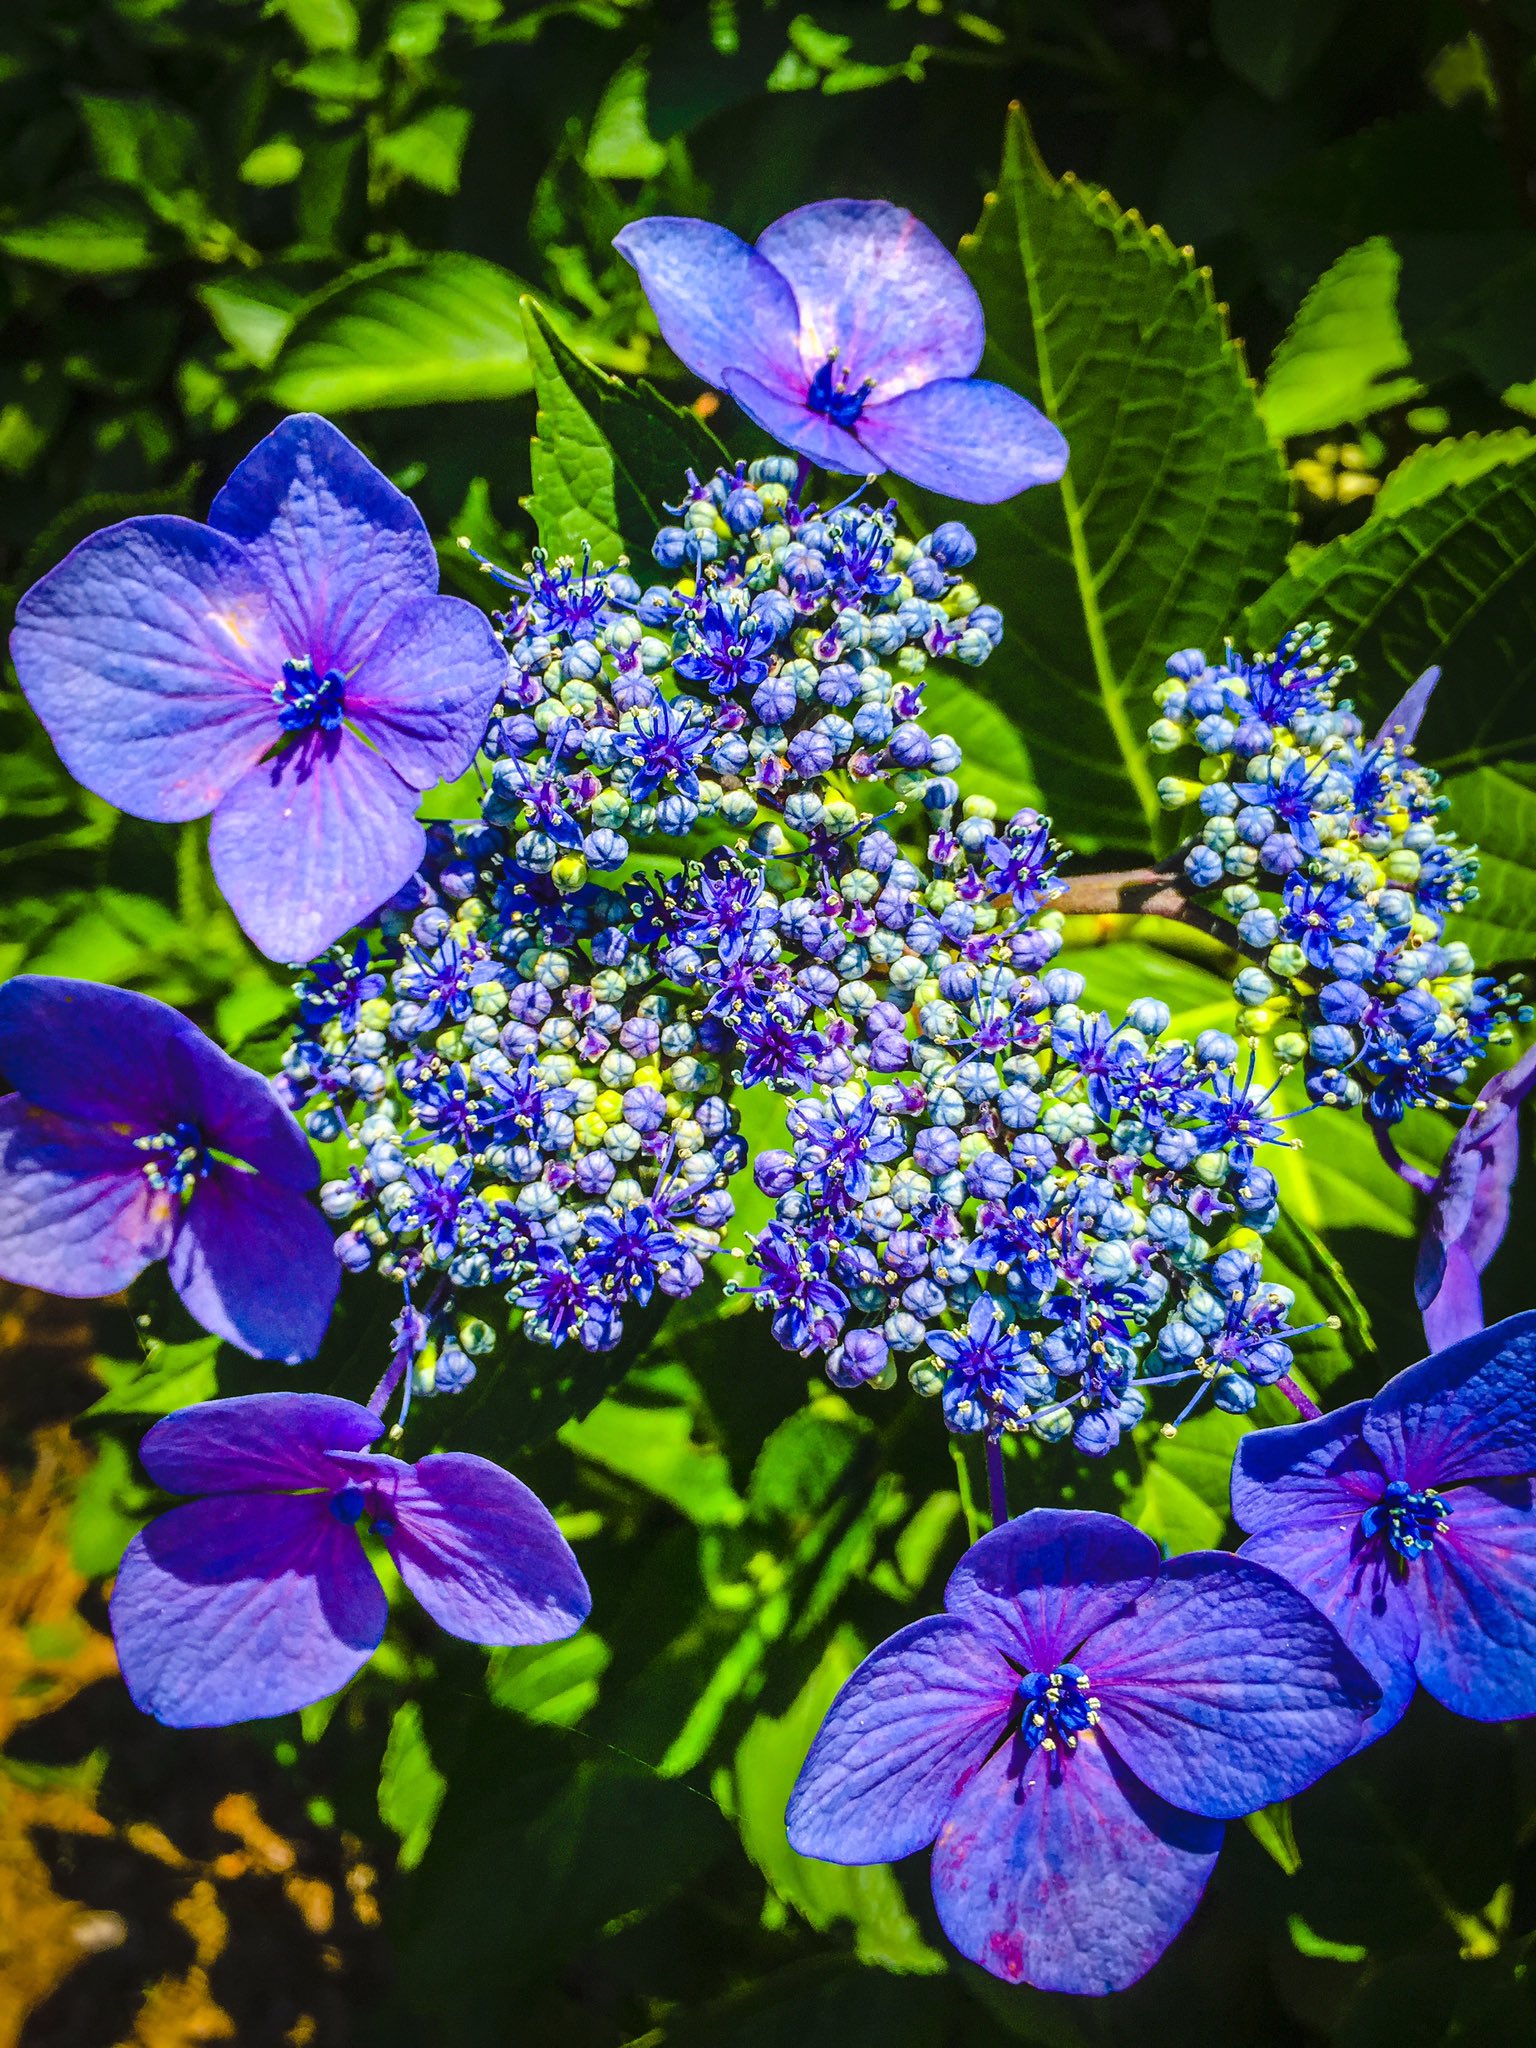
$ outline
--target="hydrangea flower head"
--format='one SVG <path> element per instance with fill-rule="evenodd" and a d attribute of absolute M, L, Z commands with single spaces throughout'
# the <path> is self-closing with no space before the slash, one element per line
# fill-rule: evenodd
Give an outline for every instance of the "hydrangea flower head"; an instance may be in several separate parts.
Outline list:
<path fill-rule="evenodd" d="M 961 267 L 920 220 L 890 203 L 835 200 L 806 205 L 780 218 L 751 246 L 723 227 L 694 218 L 656 217 L 629 224 L 614 244 L 638 272 L 667 344 L 692 371 L 732 396 L 753 420 L 785 445 L 831 470 L 854 474 L 887 470 L 964 501 L 994 503 L 1063 475 L 1068 453 L 1060 432 L 1023 397 L 1000 384 L 975 377 L 985 341 L 981 302 Z"/>
<path fill-rule="evenodd" d="M 308 1197 L 320 1177 L 309 1143 L 266 1079 L 233 1061 L 176 1011 L 139 993 L 50 977 L 21 975 L 0 988 L 0 1070 L 18 1091 L 0 1100 L 0 1276 L 74 1298 L 115 1294 L 155 1260 L 168 1259 L 171 1280 L 188 1308 L 207 1328 L 251 1354 L 293 1361 L 314 1355 L 329 1321 L 340 1273 L 330 1233 Z"/>
<path fill-rule="evenodd" d="M 932 1889 L 942 1927 L 960 1952 L 1003 1980 L 1094 1995 L 1134 1983 L 1162 1953 L 1194 1911 L 1218 1855 L 1225 1821 L 1302 1790 L 1350 1752 L 1378 1695 L 1365 1672 L 1322 1617 L 1271 1571 L 1225 1554 L 1193 1553 L 1163 1564 L 1151 1539 L 1112 1515 L 1036 1509 L 986 1535 L 960 1561 L 945 1592 L 946 1613 L 908 1625 L 867 1657 L 834 1701 L 788 1802 L 787 1833 L 799 1853 L 849 1865 L 892 1861 L 933 1844 Z"/>
<path fill-rule="evenodd" d="M 1511 1191 L 1520 1161 L 1519 1108 L 1536 1085 L 1536 1047 L 1530 1048 L 1521 1059 L 1486 1083 L 1454 1138 L 1431 1189 L 1429 1211 L 1415 1274 L 1415 1289 L 1428 1343 L 1438 1349 L 1484 1328 L 1480 1278 L 1503 1239 L 1509 1224 Z"/>
<path fill-rule="evenodd" d="M 1232 1494 L 1235 1519 L 1250 1536 L 1240 1553 L 1284 1575 L 1329 1617 L 1383 1688 L 1383 1705 L 1367 1732 L 1379 1736 L 1403 1714 L 1418 1683 L 1452 1711 L 1483 1721 L 1536 1716 L 1536 1313 L 1527 1313 L 1470 1336 L 1401 1373 L 1375 1397 L 1311 1421 L 1252 1433 L 1239 1445 Z"/>
<path fill-rule="evenodd" d="M 185 821 L 213 812 L 209 851 L 220 888 L 254 942 L 273 958 L 306 962 L 386 900 L 420 863 L 424 834 L 414 815 L 422 790 L 470 765 L 507 669 L 487 618 L 466 601 L 440 596 L 433 543 L 415 507 L 325 419 L 301 414 L 283 421 L 235 470 L 214 501 L 207 526 L 169 514 L 135 517 L 90 536 L 21 599 L 11 648 L 21 686 L 76 780 L 125 811 L 157 821 Z"/>
<path fill-rule="evenodd" d="M 199 1496 L 158 1517 L 133 1539 L 122 1561 L 111 1601 L 111 1619 L 123 1676 L 136 1705 L 170 1727 L 213 1726 L 295 1711 L 336 1691 L 362 1668 L 383 1638 L 388 1601 L 361 1539 L 365 1523 L 393 1560 L 407 1589 L 448 1633 L 483 1644 L 543 1644 L 575 1633 L 591 1609 L 588 1589 L 572 1552 L 546 1509 L 518 1479 L 485 1459 L 462 1453 L 430 1454 L 413 1465 L 369 1450 L 385 1426 L 372 1410 L 335 1396 L 292 1393 L 221 1399 L 165 1417 L 144 1436 L 140 1457 L 152 1480 L 170 1492 Z"/>

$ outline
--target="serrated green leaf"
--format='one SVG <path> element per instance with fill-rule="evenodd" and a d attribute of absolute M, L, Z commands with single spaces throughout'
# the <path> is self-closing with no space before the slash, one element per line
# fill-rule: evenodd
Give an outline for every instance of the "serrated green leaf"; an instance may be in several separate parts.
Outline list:
<path fill-rule="evenodd" d="M 1269 432 L 1279 441 L 1363 421 L 1371 414 L 1418 394 L 1422 387 L 1409 372 L 1409 354 L 1397 313 L 1397 288 L 1401 261 L 1390 239 L 1378 235 L 1345 252 L 1310 289 L 1270 365 L 1257 403 Z"/>
<path fill-rule="evenodd" d="M 595 367 L 560 339 L 539 303 L 529 298 L 524 305 L 525 335 L 538 401 L 537 429 L 531 450 L 533 488 L 527 503 L 537 525 L 541 544 L 553 555 L 579 555 L 584 545 L 609 562 L 629 548 L 643 546 L 666 517 L 666 502 L 677 502 L 690 468 L 705 476 L 726 460 L 726 451 L 698 417 L 673 405 L 646 383 L 627 384 Z"/>
<path fill-rule="evenodd" d="M 1288 486 L 1208 276 L 1161 232 L 1069 176 L 1057 181 L 1045 171 L 1022 113 L 1010 116 L 1000 185 L 960 253 L 987 310 L 988 348 L 981 369 L 1036 401 L 1065 433 L 1072 455 L 1062 485 L 1034 488 L 1000 507 L 965 508 L 980 543 L 975 578 L 1010 608 L 1007 636 L 979 680 L 1015 719 L 1060 832 L 1075 842 L 1137 843 L 1161 831 L 1155 772 L 1142 737 L 1152 712 L 1150 693 L 1168 653 L 1187 644 L 1217 644 L 1244 596 L 1283 556 L 1289 529 Z M 925 525 L 942 515 L 938 502 L 904 490 Z"/>
<path fill-rule="evenodd" d="M 783 1715 L 758 1714 L 736 1748 L 733 1773 L 734 1808 L 744 1847 L 778 1896 L 819 1931 L 839 1922 L 852 1922 L 856 1952 L 869 1965 L 910 1974 L 933 1974 L 945 1969 L 944 1959 L 923 1941 L 888 1865 L 845 1868 L 802 1856 L 790 1847 L 784 1831 L 784 1810 L 792 1787 L 831 1701 L 863 1656 L 863 1647 L 851 1630 L 838 1629 L 790 1707 Z"/>
<path fill-rule="evenodd" d="M 1480 472 L 1461 476 L 1452 461 L 1436 471 L 1444 483 L 1434 494 L 1409 503 L 1404 485 L 1397 513 L 1376 511 L 1362 528 L 1311 552 L 1248 609 L 1235 637 L 1255 647 L 1270 647 L 1298 619 L 1332 620 L 1335 653 L 1351 655 L 1359 665 L 1350 687 L 1368 722 L 1386 714 L 1406 686 L 1433 660 L 1446 672 L 1419 741 L 1424 757 L 1477 761 L 1493 743 L 1536 731 L 1532 706 L 1536 667 L 1536 441 L 1529 449 Z M 1475 468 L 1482 447 L 1468 457 Z"/>
<path fill-rule="evenodd" d="M 503 398 L 530 390 L 532 375 L 518 302 L 526 287 L 510 273 L 480 258 L 441 252 L 351 275 L 304 308 L 272 364 L 267 389 L 271 401 L 283 407 L 340 412 L 386 406 Z"/>
<path fill-rule="evenodd" d="M 1460 838 L 1479 847 L 1477 897 L 1453 922 L 1447 935 L 1466 942 L 1481 967 L 1526 961 L 1536 955 L 1536 767 L 1515 763 L 1479 768 L 1446 780 L 1443 793 L 1450 799 L 1449 819 Z"/>
<path fill-rule="evenodd" d="M 1372 519 L 1395 517 L 1454 484 L 1466 483 L 1506 463 L 1522 461 L 1536 449 L 1536 435 L 1523 428 L 1516 427 L 1489 434 L 1471 434 L 1418 447 L 1385 478 L 1372 510 Z"/>
<path fill-rule="evenodd" d="M 379 1817 L 400 1839 L 397 1866 L 406 1871 L 416 1868 L 425 1853 L 448 1785 L 431 1756 L 419 1705 L 409 1700 L 395 1711 L 381 1764 L 377 1798 Z"/>

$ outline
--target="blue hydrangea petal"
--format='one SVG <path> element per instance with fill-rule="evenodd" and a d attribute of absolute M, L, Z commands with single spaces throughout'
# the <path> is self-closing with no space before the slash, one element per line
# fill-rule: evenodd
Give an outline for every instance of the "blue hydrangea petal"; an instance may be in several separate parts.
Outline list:
<path fill-rule="evenodd" d="M 867 475 L 872 471 L 871 459 L 854 435 L 806 407 L 800 397 L 785 397 L 745 371 L 728 369 L 720 382 L 749 418 L 783 444 L 836 473 Z"/>
<path fill-rule="evenodd" d="M 170 1256 L 169 1277 L 187 1309 L 204 1327 L 251 1355 L 293 1363 L 315 1356 L 326 1333 L 341 1277 L 332 1232 L 320 1212 L 304 1195 L 269 1178 L 220 1163 L 196 1186 L 178 1228 Z"/>
<path fill-rule="evenodd" d="M 1346 1546 L 1362 1512 L 1381 1496 L 1384 1476 L 1379 1462 L 1362 1439 L 1361 1428 L 1369 1403 L 1360 1401 L 1313 1420 L 1251 1432 L 1240 1440 L 1233 1465 L 1231 1495 L 1234 1520 L 1248 1534 L 1320 1529 L 1336 1531 Z"/>
<path fill-rule="evenodd" d="M 1455 1137 L 1435 1181 L 1415 1276 L 1415 1295 L 1425 1319 L 1426 1339 L 1437 1351 L 1484 1327 L 1480 1278 L 1503 1240 L 1509 1224 L 1511 1191 L 1520 1163 L 1518 1108 L 1536 1086 L 1536 1046 L 1512 1066 L 1494 1077 L 1482 1090 L 1475 1105 Z"/>
<path fill-rule="evenodd" d="M 1161 1796 L 1183 1810 L 1232 1819 L 1303 1790 L 1348 1755 L 1359 1743 L 1364 1717 L 1379 1705 L 1379 1689 L 1330 1624 L 1293 1586 L 1258 1563 L 1220 1553 L 1192 1553 L 1170 1561 L 1133 1610 L 1093 1633 L 1076 1654 L 1103 1706 L 1104 1731 L 1133 1772 Z"/>
<path fill-rule="evenodd" d="M 1461 1243 L 1446 1248 L 1431 1298 L 1421 1311 L 1426 1342 L 1439 1351 L 1481 1332 L 1486 1326 L 1479 1267 Z"/>
<path fill-rule="evenodd" d="M 219 1726 L 296 1711 L 337 1691 L 364 1665 L 382 1639 L 388 1603 L 355 1531 L 336 1517 L 324 1496 L 223 1495 L 175 1507 L 135 1536 L 122 1561 L 111 1603 L 112 1627 L 124 1680 L 137 1707 L 170 1727 Z"/>
<path fill-rule="evenodd" d="M 339 1485 L 331 1454 L 360 1453 L 383 1433 L 384 1423 L 365 1406 L 332 1395 L 276 1392 L 222 1398 L 177 1411 L 156 1421 L 141 1441 L 139 1457 L 151 1480 L 168 1492 L 182 1494 L 223 1494 Z"/>
<path fill-rule="evenodd" d="M 1392 1729 L 1406 1711 L 1416 1689 L 1415 1662 L 1419 1646 L 1419 1626 L 1403 1580 L 1388 1571 L 1381 1547 L 1360 1542 L 1357 1517 L 1346 1530 L 1317 1521 L 1256 1536 L 1241 1546 L 1239 1555 L 1278 1574 L 1301 1592 L 1336 1629 L 1382 1693 L 1381 1704 L 1364 1723 L 1357 1748 L 1364 1748 Z"/>
<path fill-rule="evenodd" d="M 1379 746 L 1389 739 L 1394 740 L 1399 750 L 1412 745 L 1441 676 L 1441 669 L 1433 664 L 1416 679 L 1385 718 L 1372 745 Z"/>
<path fill-rule="evenodd" d="M 203 1036 L 172 1007 L 137 992 L 53 976 L 20 975 L 0 986 L 0 1070 L 28 1102 L 66 1117 L 125 1125 L 138 1135 L 154 1135 L 187 1115 L 187 1046 Z"/>
<path fill-rule="evenodd" d="M 188 1026 L 184 1036 L 169 1047 L 167 1062 L 175 1083 L 175 1113 L 165 1124 L 185 1120 L 195 1126 L 209 1147 L 259 1171 L 284 1187 L 308 1193 L 319 1184 L 318 1164 L 308 1139 L 267 1078 L 240 1064 L 203 1034 Z"/>
<path fill-rule="evenodd" d="M 210 858 L 219 886 L 246 932 L 268 957 L 290 963 L 311 960 L 395 893 L 420 864 L 426 836 L 413 814 L 416 795 L 385 760 L 344 729 L 334 734 L 312 734 L 285 754 L 250 771 L 217 807 L 210 832 Z"/>
<path fill-rule="evenodd" d="M 770 263 L 725 227 L 689 217 L 657 216 L 628 224 L 614 239 L 614 247 L 635 268 L 668 348 L 706 383 L 721 389 L 728 369 L 741 369 L 777 391 L 803 397 L 806 386 L 797 344 L 799 313 L 791 288 Z"/>
<path fill-rule="evenodd" d="M 887 402 L 870 402 L 859 419 L 856 434 L 877 467 L 963 502 L 998 503 L 1036 485 L 1057 481 L 1065 471 L 1069 451 L 1061 432 L 1023 396 L 991 380 L 951 378 L 930 383 Z"/>
<path fill-rule="evenodd" d="M 878 399 L 891 398 L 938 378 L 968 378 L 981 360 L 985 328 L 981 301 L 958 261 L 923 223 L 903 208 L 882 201 L 830 200 L 805 205 L 776 220 L 760 237 L 756 248 L 789 283 L 798 307 L 800 358 L 808 377 L 833 354 L 854 385 L 873 377 Z"/>
<path fill-rule="evenodd" d="M 10 644 L 20 684 L 71 774 L 87 788 L 134 816 L 181 822 L 203 815 L 279 734 L 271 692 L 287 649 L 258 569 L 230 539 L 184 518 L 156 515 L 126 521 L 89 537 L 21 598 Z"/>
<path fill-rule="evenodd" d="M 1466 1338 L 1399 1374 L 1371 1401 L 1362 1431 L 1390 1477 L 1405 1479 L 1411 1488 L 1440 1487 L 1460 1480 L 1536 1474 L 1536 1312 L 1527 1312 Z"/>
<path fill-rule="evenodd" d="M 1089 1733 L 1069 1755 L 1005 1746 L 976 1774 L 939 1834 L 932 1862 L 932 1889 L 940 1923 L 958 1951 L 1004 1981 L 1082 1995 L 1100 1995 L 1132 1985 L 1156 1962 L 1194 1913 L 1220 1851 L 1223 1823 L 1176 1810 L 1145 1788 L 1099 1736 Z"/>
<path fill-rule="evenodd" d="M 1085 1637 L 1125 1609 L 1154 1582 L 1160 1555 L 1151 1539 L 1115 1515 L 1039 1508 L 1030 1510 L 982 1537 L 957 1564 L 944 1593 L 947 1610 L 971 1623 L 1029 1671 L 1049 1671 L 1068 1660 Z"/>
<path fill-rule="evenodd" d="M 1001 1737 L 1014 1703 L 1018 1676 L 994 1647 L 967 1624 L 945 1615 L 909 1624 L 876 1649 L 847 1680 L 829 1710 L 792 1791 L 786 1817 L 789 1841 L 799 1853 L 835 1863 L 868 1864 L 894 1860 L 930 1844 L 960 1793 Z"/>
<path fill-rule="evenodd" d="M 1482 1721 L 1514 1720 L 1536 1715 L 1536 1520 L 1531 1479 L 1458 1486 L 1449 1495 L 1448 1528 L 1408 1569 L 1406 1591 L 1420 1625 L 1417 1669 L 1420 1682 L 1449 1710 Z"/>
<path fill-rule="evenodd" d="M 481 1644 L 547 1643 L 573 1635 L 590 1613 L 591 1595 L 573 1552 L 546 1507 L 530 1489 L 503 1468 L 473 1454 L 445 1453 L 426 1456 L 412 1467 L 374 1458 L 353 1461 L 358 1472 L 377 1479 L 383 1466 L 392 1465 L 393 1528 L 386 1540 L 404 1583 L 429 1615 L 451 1634 Z"/>
<path fill-rule="evenodd" d="M 145 1158 L 124 1135 L 104 1125 L 75 1122 L 32 1108 L 15 1095 L 0 1100 L 0 1279 L 70 1297 L 96 1297 L 118 1292 L 170 1247 L 172 1220 L 167 1199 L 151 1190 L 142 1170 Z"/>
<path fill-rule="evenodd" d="M 472 763 L 509 670 L 508 658 L 484 613 L 457 598 L 429 596 L 405 604 L 388 620 L 346 693 L 346 717 L 409 783 L 418 789 L 461 775 Z"/>
<path fill-rule="evenodd" d="M 393 613 L 412 598 L 437 592 L 438 566 L 429 534 L 417 508 L 333 424 L 313 413 L 287 417 L 239 464 L 213 502 L 208 523 L 241 544 L 246 560 L 270 592 L 275 618 L 284 636 L 283 655 L 309 658 L 318 677 L 333 669 L 347 675 L 359 667 Z M 269 670 L 268 689 L 280 679 L 280 665 Z"/>

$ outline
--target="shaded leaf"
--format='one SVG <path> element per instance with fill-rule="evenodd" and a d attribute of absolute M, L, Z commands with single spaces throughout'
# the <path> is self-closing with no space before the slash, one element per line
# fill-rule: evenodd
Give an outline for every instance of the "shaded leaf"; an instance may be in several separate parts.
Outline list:
<path fill-rule="evenodd" d="M 697 1384 L 683 1365 L 671 1364 L 631 1373 L 619 1390 L 599 1403 L 586 1417 L 563 1428 L 560 1439 L 567 1447 L 674 1506 L 699 1526 L 730 1526 L 741 1520 L 747 1509 L 731 1483 L 729 1461 L 717 1445 L 696 1440 L 702 1402 Z"/>
<path fill-rule="evenodd" d="M 1459 836 L 1480 849 L 1475 899 L 1453 922 L 1447 934 L 1467 943 L 1481 967 L 1528 960 L 1536 953 L 1536 768 L 1525 763 L 1482 767 L 1449 779 L 1443 787 L 1451 806 L 1449 817 Z"/>
<path fill-rule="evenodd" d="M 447 1781 L 435 1765 L 426 1736 L 419 1705 L 410 1700 L 396 1709 L 382 1760 L 378 1790 L 379 1818 L 401 1839 L 397 1862 L 402 1871 L 414 1869 L 425 1854 L 434 1824 L 447 1789 Z"/>

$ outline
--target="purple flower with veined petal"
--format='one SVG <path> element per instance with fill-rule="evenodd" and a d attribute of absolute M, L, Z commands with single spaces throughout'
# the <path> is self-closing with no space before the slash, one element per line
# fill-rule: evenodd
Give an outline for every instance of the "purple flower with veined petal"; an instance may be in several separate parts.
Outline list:
<path fill-rule="evenodd" d="M 790 1842 L 800 1853 L 845 1865 L 889 1862 L 934 1844 L 931 1879 L 939 1920 L 956 1949 L 1000 1978 L 1051 1990 L 1097 1995 L 1132 1984 L 1153 1964 L 1191 1916 L 1220 1851 L 1224 1822 L 1301 1791 L 1349 1753 L 1377 1696 L 1368 1676 L 1324 1619 L 1271 1571 L 1223 1553 L 1192 1553 L 1163 1564 L 1151 1539 L 1112 1515 L 1035 1509 L 984 1536 L 958 1564 L 945 1591 L 946 1613 L 904 1627 L 866 1659 L 835 1699 L 792 1793 L 786 1818 Z"/>
<path fill-rule="evenodd" d="M 467 601 L 439 596 L 436 553 L 417 509 L 330 423 L 312 414 L 285 419 L 237 468 L 214 500 L 207 526 L 169 514 L 131 518 L 89 537 L 22 598 L 10 646 L 22 688 L 74 777 L 132 815 L 175 823 L 213 812 L 209 852 L 220 888 L 254 942 L 274 959 L 308 961 L 396 892 L 421 862 L 425 836 L 414 814 L 423 789 L 464 772 L 474 757 L 508 666 L 488 619 Z"/>
<path fill-rule="evenodd" d="M 0 1071 L 18 1091 L 0 1100 L 0 1277 L 70 1297 L 113 1295 L 156 1260 L 168 1259 L 170 1279 L 188 1309 L 206 1328 L 253 1355 L 295 1362 L 317 1352 L 329 1320 L 340 1276 L 330 1231 L 308 1197 L 320 1179 L 310 1143 L 265 1078 L 237 1064 L 173 1009 L 143 994 L 54 977 L 19 976 L 0 988 Z"/>
<path fill-rule="evenodd" d="M 329 1395 L 277 1393 L 217 1400 L 164 1417 L 144 1437 L 139 1455 L 150 1478 L 169 1492 L 201 1496 L 158 1516 L 131 1541 L 118 1572 L 110 1615 L 123 1677 L 136 1706 L 171 1727 L 218 1726 L 292 1712 L 335 1693 L 361 1669 L 382 1641 L 389 1604 L 360 1538 L 365 1517 L 414 1597 L 448 1633 L 479 1644 L 547 1643 L 573 1635 L 590 1613 L 590 1594 L 574 1556 L 546 1508 L 520 1480 L 483 1458 L 463 1453 L 430 1454 L 413 1465 L 368 1449 L 384 1431 L 383 1419 L 358 1404 Z"/>
<path fill-rule="evenodd" d="M 1480 1279 L 1508 1229 L 1511 1190 L 1519 1165 L 1519 1107 L 1536 1086 L 1536 1049 L 1534 1045 L 1516 1064 L 1488 1081 L 1454 1139 L 1430 1190 L 1430 1208 L 1415 1275 L 1415 1291 L 1429 1345 L 1440 1348 L 1484 1328 Z"/>
<path fill-rule="evenodd" d="M 1467 1338 L 1399 1374 L 1375 1397 L 1314 1420 L 1253 1433 L 1240 1442 L 1232 1482 L 1233 1516 L 1249 1537 L 1241 1552 L 1283 1574 L 1326 1614 L 1383 1688 L 1383 1705 L 1367 1734 L 1385 1733 L 1403 1714 L 1418 1682 L 1452 1712 L 1488 1721 L 1536 1716 L 1536 1313 L 1525 1313 Z"/>
<path fill-rule="evenodd" d="M 615 238 L 615 247 L 637 270 L 666 342 L 690 370 L 731 395 L 751 419 L 789 447 L 834 471 L 857 474 L 885 469 L 958 499 L 993 504 L 1063 475 L 1068 453 L 1060 432 L 1024 398 L 1001 384 L 974 377 L 985 343 L 981 300 L 958 263 L 909 211 L 887 203 L 834 200 L 803 206 L 772 223 L 753 248 L 722 226 L 691 218 L 656 217 L 629 224 Z"/>

